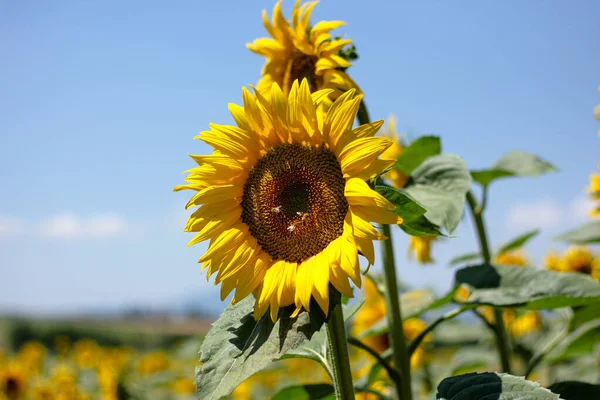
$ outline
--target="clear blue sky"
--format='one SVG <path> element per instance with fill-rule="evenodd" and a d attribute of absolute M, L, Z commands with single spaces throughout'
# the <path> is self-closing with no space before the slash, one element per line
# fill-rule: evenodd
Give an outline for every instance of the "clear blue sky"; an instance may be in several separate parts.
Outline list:
<path fill-rule="evenodd" d="M 274 1 L 181 1 L 169 3 L 154 1 L 0 1 L 0 184 L 0 312 L 52 313 L 135 304 L 162 306 L 196 295 L 215 311 L 224 307 L 195 264 L 204 247 L 185 248 L 189 236 L 181 231 L 186 213 L 182 209 L 190 193 L 171 193 L 172 187 L 184 181 L 181 172 L 193 165 L 187 154 L 208 152 L 207 146 L 191 138 L 211 122 L 230 123 L 227 102 L 240 102 L 241 86 L 256 83 L 264 60 L 246 49 L 244 44 L 266 34 L 259 18 L 262 8 L 272 9 Z M 355 40 L 361 57 L 349 71 L 364 91 L 373 119 L 397 115 L 400 130 L 415 135 L 430 133 L 442 135 L 444 151 L 461 154 L 472 169 L 488 166 L 504 152 L 516 148 L 534 152 L 558 165 L 561 172 L 538 179 L 508 180 L 493 186 L 488 214 L 491 235 L 495 245 L 533 226 L 545 226 L 547 234 L 536 239 L 527 251 L 537 261 L 549 247 L 560 248 L 549 237 L 583 220 L 584 187 L 599 158 L 598 122 L 592 118 L 593 107 L 600 102 L 599 1 L 476 1 L 450 2 L 352 2 L 324 0 L 316 9 L 312 21 L 342 19 L 349 24 L 337 31 Z M 456 235 L 433 250 L 439 264 L 423 268 L 405 260 L 407 237 L 396 234 L 401 277 L 413 284 L 431 286 L 440 291 L 450 287 L 452 270 L 444 265 L 451 256 L 476 248 L 469 217 Z M 288 17 L 293 1 L 286 1 L 284 8 Z"/>

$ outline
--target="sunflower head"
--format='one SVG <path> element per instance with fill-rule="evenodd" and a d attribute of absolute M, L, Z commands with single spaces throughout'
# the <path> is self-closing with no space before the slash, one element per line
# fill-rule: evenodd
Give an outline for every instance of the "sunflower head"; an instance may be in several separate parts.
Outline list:
<path fill-rule="evenodd" d="M 432 243 L 435 239 L 435 236 L 424 235 L 426 236 L 410 236 L 409 247 L 409 257 L 414 256 L 418 262 L 422 264 L 426 264 L 434 262 L 431 256 L 431 249 Z"/>
<path fill-rule="evenodd" d="M 341 21 L 321 21 L 313 26 L 310 22 L 311 13 L 318 2 L 309 2 L 300 6 L 300 0 L 294 4 L 291 22 L 286 19 L 281 10 L 281 0 L 276 4 L 273 11 L 272 22 L 268 18 L 266 10 L 263 10 L 263 24 L 271 37 L 258 39 L 246 46 L 252 51 L 266 58 L 266 62 L 258 86 L 259 91 L 268 93 L 271 89 L 272 83 L 276 82 L 286 95 L 290 92 L 294 81 L 306 79 L 312 92 L 326 88 L 334 89 L 330 95 L 333 100 L 346 90 L 358 87 L 344 71 L 351 65 L 349 61 L 339 55 L 340 51 L 353 42 L 348 39 L 340 39 L 332 37 L 331 31 L 345 24 Z"/>
<path fill-rule="evenodd" d="M 600 201 L 600 173 L 595 172 L 590 175 L 590 184 L 588 188 L 588 192 L 593 200 L 597 202 Z M 590 216 L 596 218 L 600 217 L 600 204 L 596 203 L 595 207 L 590 211 Z"/>
<path fill-rule="evenodd" d="M 0 394 L 4 394 L 9 399 L 15 399 L 22 398 L 26 390 L 29 378 L 28 373 L 28 367 L 24 365 L 21 361 L 15 360 L 7 361 L 4 366 L 0 366 Z"/>
<path fill-rule="evenodd" d="M 590 274 L 592 269 L 593 257 L 589 249 L 583 246 L 572 246 L 567 249 L 559 264 L 559 270 L 567 272 L 578 272 Z"/>
<path fill-rule="evenodd" d="M 513 319 L 509 326 L 509 329 L 512 335 L 516 337 L 520 337 L 526 335 L 539 329 L 542 324 L 542 320 L 539 312 L 535 311 L 528 311 L 523 314 Z"/>
<path fill-rule="evenodd" d="M 554 271 L 559 271 L 559 267 L 560 255 L 555 251 L 550 251 L 544 256 L 543 263 L 544 267 L 549 270 Z"/>
<path fill-rule="evenodd" d="M 526 256 L 522 250 L 503 252 L 497 255 L 494 260 L 495 263 L 508 265 L 519 266 L 525 266 L 530 265 L 530 260 Z"/>
<path fill-rule="evenodd" d="M 394 212 L 395 206 L 369 187 L 365 181 L 376 176 L 394 162 L 378 158 L 391 144 L 390 139 L 374 136 L 383 121 L 379 121 L 351 129 L 362 98 L 350 89 L 333 103 L 324 120 L 319 122 L 316 115 L 316 107 L 332 90 L 325 90 L 311 93 L 308 80 L 304 79 L 301 84 L 296 80 L 286 96 L 277 83 L 273 84 L 268 99 L 257 90 L 252 95 L 246 88 L 242 90 L 244 106 L 229 105 L 237 126 L 210 124 L 211 130 L 203 132 L 197 137 L 216 149 L 212 155 L 191 157 L 200 165 L 188 171 L 187 185 L 177 186 L 175 190 L 189 189 L 197 192 L 188 203 L 188 207 L 200 206 L 187 221 L 186 230 L 197 234 L 189 244 L 210 240 L 207 252 L 199 260 L 210 276 L 216 272 L 215 284 L 221 284 L 221 296 L 224 300 L 235 288 L 234 303 L 253 293 L 256 299 L 254 316 L 259 319 L 269 309 L 273 322 L 277 319 L 279 308 L 294 304 L 296 308 L 295 315 L 303 309 L 309 311 L 312 298 L 327 315 L 329 304 L 329 284 L 346 296 L 353 296 L 348 278 L 360 287 L 361 281 L 358 254 L 364 255 L 370 265 L 374 263 L 373 241 L 383 238 L 370 222 L 394 224 L 402 221 Z"/>

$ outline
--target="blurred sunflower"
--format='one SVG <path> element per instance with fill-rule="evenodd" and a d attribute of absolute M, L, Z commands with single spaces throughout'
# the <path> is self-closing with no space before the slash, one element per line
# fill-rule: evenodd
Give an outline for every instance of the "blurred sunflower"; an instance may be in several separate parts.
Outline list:
<path fill-rule="evenodd" d="M 27 371 L 27 367 L 17 360 L 12 360 L 7 362 L 2 366 L 0 366 L 0 394 L 4 394 L 9 399 L 17 399 L 22 397 L 26 390 L 29 377 Z"/>
<path fill-rule="evenodd" d="M 382 132 L 384 136 L 389 138 L 393 143 L 382 155 L 383 158 L 396 160 L 403 151 L 403 147 L 396 129 L 396 119 L 393 115 L 388 118 L 386 129 Z M 393 187 L 398 188 L 404 187 L 407 182 L 409 177 L 401 172 L 397 168 L 392 168 L 383 176 L 391 182 Z"/>
<path fill-rule="evenodd" d="M 178 394 L 196 394 L 196 384 L 194 380 L 190 378 L 184 377 L 180 377 L 173 381 L 171 386 L 173 391 Z"/>
<path fill-rule="evenodd" d="M 169 357 L 167 353 L 161 350 L 157 350 L 144 355 L 140 358 L 138 362 L 137 369 L 141 374 L 148 375 L 165 370 L 169 367 L 170 363 Z"/>
<path fill-rule="evenodd" d="M 281 1 L 277 2 L 273 10 L 272 23 L 268 18 L 266 10 L 262 10 L 263 23 L 271 38 L 261 38 L 246 46 L 252 51 L 267 58 L 262 72 L 262 76 L 258 84 L 258 90 L 267 93 L 271 90 L 273 83 L 277 83 L 285 95 L 290 94 L 294 80 L 307 79 L 311 92 L 326 88 L 334 89 L 328 96 L 333 100 L 349 89 L 359 87 L 344 71 L 352 65 L 347 59 L 339 55 L 339 51 L 352 44 L 352 40 L 333 38 L 329 32 L 346 24 L 342 21 L 322 21 L 311 27 L 310 16 L 318 1 L 306 3 L 301 6 L 299 0 L 294 3 L 291 22 L 286 20 L 281 10 Z"/>
<path fill-rule="evenodd" d="M 560 256 L 557 252 L 553 251 L 549 251 L 545 256 L 543 260 L 543 264 L 546 269 L 553 271 L 559 271 L 559 266 Z"/>
<path fill-rule="evenodd" d="M 363 305 L 357 312 L 352 325 L 351 332 L 352 336 L 359 336 L 380 320 L 386 315 L 386 306 L 384 298 L 370 279 L 365 279 L 364 294 L 365 301 Z M 418 318 L 411 318 L 403 321 L 403 331 L 407 340 L 412 341 L 426 328 L 426 323 Z M 372 335 L 361 339 L 361 341 L 378 352 L 381 353 L 390 346 L 389 337 L 387 333 L 382 334 Z M 411 368 L 415 369 L 423 365 L 425 359 L 425 351 L 420 345 L 411 356 Z M 429 340 L 428 336 L 425 341 Z"/>
<path fill-rule="evenodd" d="M 596 218 L 600 218 L 600 173 L 595 172 L 590 175 L 590 184 L 588 188 L 588 192 L 590 196 L 596 203 L 594 207 L 590 212 L 590 216 Z"/>
<path fill-rule="evenodd" d="M 591 277 L 597 281 L 600 282 L 600 258 L 595 258 L 592 263 L 592 266 Z"/>
<path fill-rule="evenodd" d="M 573 245 L 569 247 L 560 260 L 558 268 L 560 271 L 567 272 L 579 272 L 589 274 L 592 272 L 593 255 L 586 247 Z"/>
<path fill-rule="evenodd" d="M 526 256 L 522 250 L 516 250 L 514 251 L 502 252 L 495 257 L 494 262 L 498 264 L 510 265 L 517 266 L 527 266 L 531 264 L 529 259 Z"/>
<path fill-rule="evenodd" d="M 409 258 L 412 254 L 420 264 L 425 264 L 434 262 L 431 256 L 431 249 L 432 243 L 436 238 L 433 236 L 424 235 L 426 236 L 410 236 L 409 247 Z"/>
<path fill-rule="evenodd" d="M 528 334 L 539 329 L 542 325 L 542 319 L 540 313 L 536 311 L 526 311 L 526 312 L 518 316 L 511 320 L 509 327 L 511 334 L 515 337 L 520 337 Z"/>
<path fill-rule="evenodd" d="M 37 341 L 30 341 L 23 344 L 20 349 L 18 356 L 19 359 L 25 367 L 34 371 L 38 372 L 42 366 L 42 363 L 46 355 L 47 351 L 44 345 Z"/>
<path fill-rule="evenodd" d="M 230 110 L 238 126 L 210 124 L 211 130 L 203 132 L 197 137 L 216 149 L 212 155 L 190 156 L 200 165 L 188 171 L 187 184 L 176 187 L 175 191 L 186 189 L 197 191 L 186 207 L 201 206 L 189 219 L 185 231 L 198 232 L 188 245 L 211 240 L 206 252 L 199 260 L 209 276 L 217 272 L 215 283 L 221 285 L 221 298 L 225 299 L 235 288 L 234 304 L 252 292 L 256 298 L 254 317 L 260 319 L 270 307 L 271 320 L 276 321 L 280 307 L 296 304 L 295 316 L 303 308 L 309 311 L 311 295 L 327 315 L 329 305 L 329 283 L 346 296 L 353 297 L 348 277 L 360 288 L 361 276 L 358 259 L 359 251 L 372 266 L 374 259 L 373 241 L 384 238 L 370 223 L 394 224 L 402 221 L 393 212 L 395 206 L 369 187 L 365 181 L 376 176 L 395 161 L 377 159 L 392 144 L 389 139 L 374 136 L 383 123 L 379 121 L 351 129 L 362 98 L 351 89 L 337 99 L 320 125 L 317 120 L 315 106 L 332 91 L 324 90 L 311 94 L 308 81 L 304 79 L 300 85 L 294 80 L 289 96 L 285 96 L 277 83 L 273 84 L 269 100 L 262 96 L 257 89 L 253 95 L 243 87 L 244 107 L 230 104 Z"/>

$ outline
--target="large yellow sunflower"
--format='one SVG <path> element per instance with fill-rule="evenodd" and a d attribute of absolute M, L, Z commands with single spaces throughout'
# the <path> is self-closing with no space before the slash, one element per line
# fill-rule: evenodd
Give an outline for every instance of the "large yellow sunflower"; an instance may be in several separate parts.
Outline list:
<path fill-rule="evenodd" d="M 294 4 L 291 22 L 286 19 L 281 10 L 281 0 L 276 4 L 273 11 L 272 22 L 268 18 L 266 10 L 263 10 L 263 23 L 271 38 L 261 38 L 246 46 L 252 51 L 267 58 L 262 72 L 262 76 L 257 86 L 259 91 L 268 93 L 272 87 L 272 83 L 276 82 L 286 95 L 290 92 L 294 81 L 306 78 L 312 92 L 326 88 L 335 89 L 330 95 L 333 100 L 350 88 L 358 89 L 357 85 L 343 70 L 351 66 L 350 62 L 338 55 L 339 51 L 353 42 L 349 39 L 334 39 L 330 32 L 346 23 L 342 21 L 320 21 L 315 26 L 310 26 L 310 16 L 318 1 L 306 3 L 301 6 L 299 0 Z"/>
<path fill-rule="evenodd" d="M 200 165 L 189 171 L 185 185 L 177 186 L 175 190 L 189 189 L 197 192 L 188 203 L 186 207 L 201 206 L 190 217 L 185 230 L 197 233 L 188 245 L 210 240 L 207 251 L 199 260 L 210 276 L 216 272 L 215 284 L 221 284 L 221 298 L 226 298 L 235 288 L 234 303 L 253 293 L 256 299 L 254 316 L 258 319 L 270 308 L 271 319 L 276 320 L 280 307 L 296 304 L 296 314 L 303 308 L 309 311 L 311 295 L 327 315 L 329 300 L 329 283 L 346 296 L 353 296 L 348 277 L 360 287 L 361 277 L 358 259 L 359 251 L 372 265 L 374 261 L 373 240 L 383 239 L 381 234 L 369 223 L 395 224 L 402 221 L 392 212 L 395 206 L 370 188 L 365 181 L 376 176 L 394 161 L 379 159 L 380 154 L 392 144 L 389 139 L 373 136 L 383 123 L 379 121 L 351 129 L 362 97 L 351 90 L 339 97 L 328 112 L 322 124 L 317 122 L 316 105 L 330 93 L 331 89 L 310 93 L 308 80 L 304 79 L 300 85 L 295 80 L 287 97 L 275 82 L 268 100 L 256 89 L 253 95 L 243 87 L 243 106 L 228 105 L 238 126 L 210 124 L 211 130 L 203 132 L 197 137 L 215 149 L 212 155 L 190 156 Z"/>

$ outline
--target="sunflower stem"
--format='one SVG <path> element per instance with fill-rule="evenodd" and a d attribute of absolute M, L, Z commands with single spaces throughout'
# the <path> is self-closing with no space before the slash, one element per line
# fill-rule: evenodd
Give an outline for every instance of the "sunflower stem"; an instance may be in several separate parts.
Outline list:
<path fill-rule="evenodd" d="M 491 256 L 485 226 L 483 219 L 483 213 L 484 207 L 478 204 L 472 192 L 470 190 L 466 196 L 469 207 L 473 216 L 482 256 L 486 264 L 491 262 Z M 494 308 L 494 323 L 497 346 L 503 372 L 511 374 L 510 355 L 510 350 L 507 331 L 503 319 L 502 311 L 498 309 Z"/>
<path fill-rule="evenodd" d="M 386 290 L 385 295 L 391 347 L 393 352 L 393 357 L 394 365 L 400 370 L 401 378 L 400 383 L 397 387 L 398 397 L 402 400 L 412 400 L 410 360 L 406 339 L 404 335 L 402 317 L 398 290 L 391 230 L 389 225 L 382 225 L 382 234 L 388 238 L 382 242 L 382 256 Z"/>
<path fill-rule="evenodd" d="M 338 291 L 332 288 L 330 291 L 330 298 L 331 306 L 327 322 L 328 352 L 331 360 L 333 376 L 333 381 L 337 400 L 352 400 L 355 398 L 349 358 L 345 324 L 342 310 L 341 295 Z"/>

